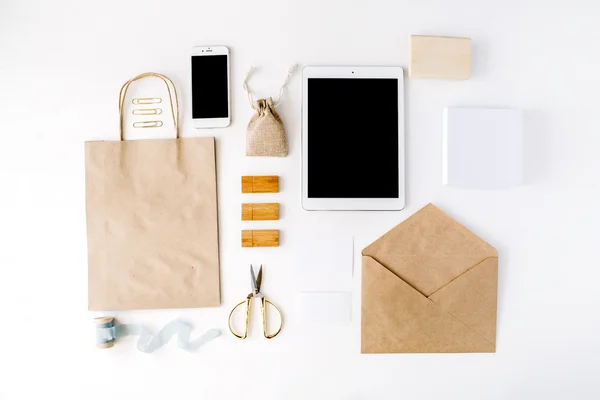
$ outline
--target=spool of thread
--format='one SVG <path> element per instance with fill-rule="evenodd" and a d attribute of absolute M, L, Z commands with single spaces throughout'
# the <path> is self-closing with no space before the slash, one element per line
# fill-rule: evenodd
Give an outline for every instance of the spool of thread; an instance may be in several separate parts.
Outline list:
<path fill-rule="evenodd" d="M 193 352 L 209 341 L 219 336 L 221 332 L 217 329 L 210 329 L 198 338 L 191 340 L 192 327 L 187 323 L 178 319 L 171 321 L 155 334 L 152 334 L 148 328 L 141 324 L 121 324 L 112 317 L 100 317 L 94 319 L 96 327 L 96 347 L 104 349 L 113 347 L 116 340 L 126 336 L 138 336 L 137 347 L 138 350 L 145 353 L 151 353 L 164 345 L 174 336 L 178 337 L 177 343 L 179 348 L 189 352 Z"/>
<path fill-rule="evenodd" d="M 113 317 L 100 317 L 94 319 L 96 326 L 96 347 L 101 348 L 110 348 L 114 346 L 114 342 L 117 336 L 116 330 L 115 321 Z"/>

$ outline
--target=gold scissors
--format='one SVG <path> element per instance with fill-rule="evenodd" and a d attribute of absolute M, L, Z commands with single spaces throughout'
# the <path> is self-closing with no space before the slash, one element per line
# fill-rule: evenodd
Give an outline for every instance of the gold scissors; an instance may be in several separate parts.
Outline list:
<path fill-rule="evenodd" d="M 265 338 L 269 339 L 273 338 L 279 334 L 282 328 L 283 322 L 283 317 L 281 312 L 278 307 L 264 297 L 260 292 L 262 277 L 262 264 L 260 267 L 257 277 L 255 275 L 251 264 L 250 268 L 252 291 L 245 300 L 240 302 L 231 310 L 228 321 L 229 327 L 232 334 L 238 338 L 243 339 L 247 338 L 251 312 L 252 300 L 254 298 L 261 298 L 261 310 L 263 327 L 263 331 Z M 231 322 L 232 316 L 237 308 L 246 303 L 246 317 L 245 330 L 242 336 L 233 330 Z M 277 331 L 272 334 L 268 334 L 267 329 L 267 316 L 266 305 L 269 304 L 276 309 L 280 317 L 280 325 Z"/>

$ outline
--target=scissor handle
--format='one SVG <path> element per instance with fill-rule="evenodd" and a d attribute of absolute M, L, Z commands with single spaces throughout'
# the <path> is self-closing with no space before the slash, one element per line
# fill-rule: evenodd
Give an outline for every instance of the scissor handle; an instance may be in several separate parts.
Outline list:
<path fill-rule="evenodd" d="M 269 339 L 273 338 L 279 334 L 282 328 L 283 324 L 283 316 L 279 308 L 272 303 L 264 297 L 261 297 L 261 308 L 263 324 L 263 331 L 265 338 Z M 268 334 L 267 329 L 267 318 L 266 305 L 267 303 L 276 309 L 280 317 L 280 325 L 277 331 L 272 334 Z"/>
<path fill-rule="evenodd" d="M 244 339 L 247 337 L 248 333 L 249 324 L 251 307 L 252 301 L 252 293 L 247 298 L 236 305 L 231 311 L 228 320 L 229 329 L 233 335 L 240 339 Z M 240 306 L 246 303 L 246 317 L 245 330 L 243 335 L 238 334 L 233 330 L 231 320 L 234 313 L 236 309 Z"/>

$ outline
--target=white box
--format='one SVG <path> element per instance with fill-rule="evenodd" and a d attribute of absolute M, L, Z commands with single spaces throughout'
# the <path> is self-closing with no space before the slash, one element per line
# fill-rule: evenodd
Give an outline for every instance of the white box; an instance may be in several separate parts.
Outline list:
<path fill-rule="evenodd" d="M 515 109 L 453 108 L 445 108 L 444 113 L 443 154 L 443 184 L 468 188 L 487 189 L 502 189 L 518 185 L 523 182 L 523 155 L 522 114 L 521 110 Z"/>

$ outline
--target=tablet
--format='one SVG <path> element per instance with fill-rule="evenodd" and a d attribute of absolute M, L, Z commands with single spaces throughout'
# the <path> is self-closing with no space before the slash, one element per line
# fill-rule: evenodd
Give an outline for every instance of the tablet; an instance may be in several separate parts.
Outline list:
<path fill-rule="evenodd" d="M 307 210 L 402 210 L 405 203 L 404 168 L 404 108 L 403 69 L 399 67 L 321 67 L 311 66 L 303 68 L 302 149 L 302 207 Z"/>

